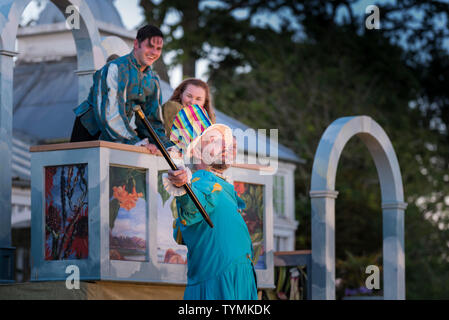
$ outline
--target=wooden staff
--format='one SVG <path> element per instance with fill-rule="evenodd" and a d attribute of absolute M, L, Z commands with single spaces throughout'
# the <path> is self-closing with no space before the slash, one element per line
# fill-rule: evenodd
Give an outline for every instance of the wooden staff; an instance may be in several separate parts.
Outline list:
<path fill-rule="evenodd" d="M 133 107 L 134 112 L 135 111 L 145 124 L 151 136 L 156 143 L 156 145 L 162 154 L 172 170 L 174 171 L 178 170 L 178 168 L 171 158 L 168 152 L 162 143 L 149 122 L 146 118 L 139 104 Z M 211 228 L 214 228 L 213 224 L 205 210 L 194 193 L 189 184 L 185 183 L 183 186 L 191 199 L 205 220 Z"/>

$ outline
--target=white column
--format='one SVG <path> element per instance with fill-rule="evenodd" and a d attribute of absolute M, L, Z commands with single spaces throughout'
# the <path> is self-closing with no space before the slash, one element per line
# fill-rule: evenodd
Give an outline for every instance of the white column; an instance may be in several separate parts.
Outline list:
<path fill-rule="evenodd" d="M 7 248 L 11 246 L 11 201 L 12 179 L 11 169 L 12 167 L 12 126 L 13 104 L 13 68 L 14 66 L 13 57 L 19 53 L 7 50 L 0 50 L 0 155 L 1 153 L 0 162 L 0 248 Z"/>
<path fill-rule="evenodd" d="M 394 202 L 386 202 L 382 203 L 383 217 L 383 258 L 384 280 L 384 300 L 405 300 L 405 269 L 404 246 L 404 212 L 407 206 L 407 203 L 396 201 Z"/>
<path fill-rule="evenodd" d="M 78 77 L 78 103 L 80 103 L 87 99 L 91 85 L 92 85 L 92 75 L 97 71 L 94 69 L 90 69 L 86 70 L 79 70 L 75 71 L 75 75 L 76 73 Z"/>
<path fill-rule="evenodd" d="M 312 237 L 312 300 L 335 300 L 335 200 L 338 196 L 338 192 L 333 190 L 314 190 L 310 192 L 312 213 L 311 211 Z"/>

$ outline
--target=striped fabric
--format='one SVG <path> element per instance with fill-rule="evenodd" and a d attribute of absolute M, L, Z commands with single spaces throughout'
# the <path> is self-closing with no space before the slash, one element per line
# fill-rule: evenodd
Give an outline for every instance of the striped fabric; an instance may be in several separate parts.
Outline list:
<path fill-rule="evenodd" d="M 211 125 L 211 121 L 205 110 L 201 107 L 197 105 L 193 105 L 182 108 L 178 113 L 173 120 L 173 124 L 171 129 L 170 140 L 184 153 L 186 152 L 188 145 L 192 142 L 198 137 Z"/>

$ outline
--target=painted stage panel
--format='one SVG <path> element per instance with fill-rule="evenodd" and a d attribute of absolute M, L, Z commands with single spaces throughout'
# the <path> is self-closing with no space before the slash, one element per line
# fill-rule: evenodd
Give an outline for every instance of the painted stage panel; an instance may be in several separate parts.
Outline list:
<path fill-rule="evenodd" d="M 168 171 L 159 171 L 158 174 L 157 216 L 157 259 L 158 263 L 179 264 L 187 264 L 187 246 L 177 244 L 173 237 L 173 223 L 177 216 L 176 200 L 175 197 L 170 195 L 165 189 L 162 182 L 162 174 Z"/>
<path fill-rule="evenodd" d="M 264 242 L 264 215 L 265 207 L 264 197 L 265 185 L 236 181 L 234 183 L 234 187 L 238 195 L 246 204 L 246 208 L 241 213 L 247 225 L 253 245 L 254 255 L 254 264 L 256 269 L 266 269 L 265 251 Z"/>
<path fill-rule="evenodd" d="M 113 166 L 109 166 L 110 188 L 109 210 L 110 218 L 109 222 L 110 232 L 110 249 L 109 247 L 110 260 L 143 261 L 148 261 L 147 248 L 147 237 L 148 211 L 146 183 L 146 169 Z"/>
<path fill-rule="evenodd" d="M 87 164 L 76 164 L 72 165 L 50 166 L 45 168 L 45 260 L 55 260 L 88 259 L 88 249 L 89 238 L 88 229 L 88 169 Z"/>

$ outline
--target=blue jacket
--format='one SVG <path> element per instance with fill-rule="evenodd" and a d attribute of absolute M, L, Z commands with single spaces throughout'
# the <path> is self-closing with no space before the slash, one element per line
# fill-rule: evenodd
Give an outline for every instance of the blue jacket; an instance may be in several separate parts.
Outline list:
<path fill-rule="evenodd" d="M 75 114 L 79 117 L 81 122 L 91 135 L 101 132 L 99 139 L 103 140 L 128 144 L 134 144 L 145 138 L 154 143 L 145 125 L 133 111 L 135 105 L 140 105 L 153 128 L 166 148 L 174 145 L 166 136 L 160 113 L 162 99 L 159 79 L 150 66 L 142 72 L 138 63 L 132 52 L 108 63 L 93 75 L 93 83 L 87 99 L 74 109 Z"/>

